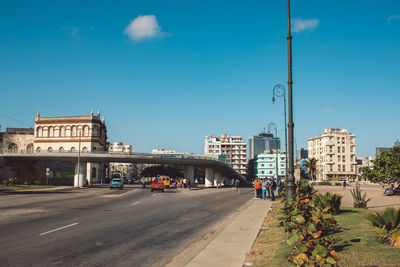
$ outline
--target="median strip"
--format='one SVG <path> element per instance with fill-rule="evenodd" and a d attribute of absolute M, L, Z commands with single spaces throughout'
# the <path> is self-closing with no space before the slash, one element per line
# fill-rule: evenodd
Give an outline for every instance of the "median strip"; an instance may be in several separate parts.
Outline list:
<path fill-rule="evenodd" d="M 78 221 L 77 223 L 73 223 L 68 225 L 57 228 L 46 232 L 40 233 L 40 236 L 42 236 L 56 231 L 71 227 L 76 225 L 79 224 Z"/>

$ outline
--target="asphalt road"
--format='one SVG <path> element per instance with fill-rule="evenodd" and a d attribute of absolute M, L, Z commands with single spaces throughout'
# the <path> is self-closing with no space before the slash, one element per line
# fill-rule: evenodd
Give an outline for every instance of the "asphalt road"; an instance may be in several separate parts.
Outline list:
<path fill-rule="evenodd" d="M 151 193 L 148 189 L 131 188 L 121 191 L 110 191 L 107 187 L 81 190 L 68 190 L 59 192 L 4 194 L 0 194 L 0 266 L 7 266 L 140 266 L 163 266 L 182 250 L 193 242 L 200 240 L 210 227 L 238 209 L 253 197 L 253 190 L 244 188 L 239 195 L 229 189 L 183 190 L 179 189 Z"/>

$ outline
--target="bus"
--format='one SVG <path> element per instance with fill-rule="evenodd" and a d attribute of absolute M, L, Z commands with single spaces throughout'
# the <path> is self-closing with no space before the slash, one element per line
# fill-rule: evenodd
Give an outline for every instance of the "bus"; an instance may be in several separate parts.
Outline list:
<path fill-rule="evenodd" d="M 156 180 L 159 181 L 161 181 L 164 185 L 166 187 L 170 187 L 171 180 L 169 176 L 165 175 L 157 175 L 157 176 Z"/>

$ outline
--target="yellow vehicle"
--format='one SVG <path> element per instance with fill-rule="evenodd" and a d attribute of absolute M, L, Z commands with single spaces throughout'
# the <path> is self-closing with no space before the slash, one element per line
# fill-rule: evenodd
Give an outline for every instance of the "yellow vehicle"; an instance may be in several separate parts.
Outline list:
<path fill-rule="evenodd" d="M 157 181 L 161 181 L 164 185 L 166 187 L 170 187 L 171 180 L 169 176 L 165 175 L 157 175 Z"/>

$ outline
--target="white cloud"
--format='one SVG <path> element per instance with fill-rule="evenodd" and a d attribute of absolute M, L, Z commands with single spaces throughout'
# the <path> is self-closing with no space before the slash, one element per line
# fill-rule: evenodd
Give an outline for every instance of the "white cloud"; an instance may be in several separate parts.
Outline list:
<path fill-rule="evenodd" d="M 324 111 L 324 113 L 328 113 L 332 112 L 332 108 L 331 107 L 327 107 Z"/>
<path fill-rule="evenodd" d="M 320 21 L 319 19 L 308 19 L 294 18 L 296 19 L 292 19 L 292 32 L 298 32 L 306 30 L 314 30 L 319 25 Z"/>
<path fill-rule="evenodd" d="M 399 20 L 400 18 L 400 14 L 395 14 L 397 15 L 393 15 L 387 18 L 388 23 L 389 23 L 393 20 Z"/>
<path fill-rule="evenodd" d="M 155 15 L 140 15 L 131 21 L 127 27 L 125 28 L 124 33 L 128 35 L 133 41 L 140 41 L 146 39 L 161 37 L 166 37 L 170 35 L 170 34 L 162 32 L 162 30 L 157 21 Z"/>
<path fill-rule="evenodd" d="M 67 31 L 71 36 L 75 38 L 75 36 L 76 38 L 81 31 L 82 33 L 82 29 L 80 27 L 76 26 L 69 26 L 62 28 L 63 31 Z"/>

